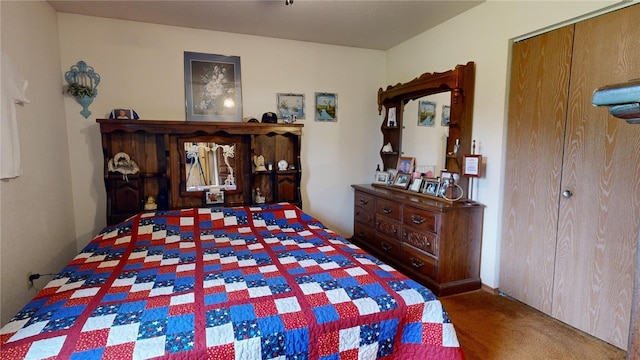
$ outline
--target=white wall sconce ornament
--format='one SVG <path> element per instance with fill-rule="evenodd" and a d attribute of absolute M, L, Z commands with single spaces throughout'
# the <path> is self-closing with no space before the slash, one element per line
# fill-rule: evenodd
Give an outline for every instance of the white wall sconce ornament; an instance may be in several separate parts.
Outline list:
<path fill-rule="evenodd" d="M 65 73 L 65 79 L 68 84 L 64 88 L 65 93 L 71 94 L 84 109 L 79 113 L 87 119 L 91 113 L 88 108 L 97 95 L 97 87 L 100 82 L 100 75 L 94 71 L 93 67 L 89 66 L 83 61 L 79 61 L 76 65 L 71 66 L 70 70 Z"/>

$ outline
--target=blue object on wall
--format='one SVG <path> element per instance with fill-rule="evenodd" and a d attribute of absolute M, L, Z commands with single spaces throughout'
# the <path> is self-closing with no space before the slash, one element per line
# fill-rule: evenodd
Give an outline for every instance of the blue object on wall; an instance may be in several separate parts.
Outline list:
<path fill-rule="evenodd" d="M 94 99 L 97 95 L 97 87 L 100 82 L 100 75 L 94 71 L 93 67 L 89 66 L 83 61 L 79 61 L 76 65 L 72 66 L 65 74 L 65 79 L 68 83 L 66 92 L 75 97 L 77 101 L 84 108 L 80 113 L 87 119 L 91 113 L 88 109 Z"/>

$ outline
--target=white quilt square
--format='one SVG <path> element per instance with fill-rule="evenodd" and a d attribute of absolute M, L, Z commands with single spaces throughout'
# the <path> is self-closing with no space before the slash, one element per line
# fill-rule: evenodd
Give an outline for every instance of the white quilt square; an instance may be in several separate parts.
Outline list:
<path fill-rule="evenodd" d="M 86 332 L 96 330 L 106 329 L 111 327 L 117 315 L 118 314 L 107 314 L 109 315 L 92 317 L 88 318 L 83 327 L 81 332 Z"/>
<path fill-rule="evenodd" d="M 134 346 L 133 355 L 133 359 L 147 359 L 159 357 L 164 355 L 165 349 L 166 336 L 164 335 L 162 336 L 137 340 Z"/>
<path fill-rule="evenodd" d="M 287 298 L 277 299 L 274 301 L 279 314 L 292 313 L 301 311 L 300 305 L 295 297 L 291 297 Z"/>
<path fill-rule="evenodd" d="M 106 346 L 122 344 L 129 342 L 134 342 L 137 340 L 139 325 L 139 323 L 134 323 L 132 324 L 123 325 L 119 326 L 115 326 L 110 329 L 109 334 Z"/>
<path fill-rule="evenodd" d="M 340 288 L 341 289 L 335 289 L 326 291 L 325 295 L 326 295 L 329 301 L 333 304 L 341 303 L 351 301 L 351 299 L 348 295 L 344 289 Z"/>
<path fill-rule="evenodd" d="M 60 336 L 58 337 L 34 341 L 26 355 L 24 359 L 26 360 L 51 358 L 57 356 L 61 349 L 67 336 Z"/>
<path fill-rule="evenodd" d="M 260 287 L 256 287 L 248 288 L 249 296 L 252 298 L 260 297 L 265 296 L 269 296 L 273 294 L 268 286 L 262 286 Z"/>
<path fill-rule="evenodd" d="M 261 337 L 255 337 L 249 339 L 237 341 L 234 345 L 235 355 L 235 360 L 262 359 L 261 348 Z"/>
<path fill-rule="evenodd" d="M 170 304 L 171 305 L 178 305 L 182 304 L 193 303 L 194 301 L 194 293 L 185 293 L 187 294 L 183 294 L 171 297 Z"/>
<path fill-rule="evenodd" d="M 360 339 L 360 327 L 353 327 L 345 329 L 339 331 L 339 351 L 341 352 L 352 349 L 355 349 L 359 347 Z"/>
<path fill-rule="evenodd" d="M 90 297 L 94 296 L 98 293 L 99 289 L 100 288 L 97 287 L 93 288 L 89 288 L 83 289 L 76 291 L 72 294 L 70 298 L 77 298 Z"/>
<path fill-rule="evenodd" d="M 206 328 L 206 343 L 207 347 L 215 346 L 232 343 L 234 342 L 234 332 L 232 323 L 226 323 L 224 325 Z"/>
<path fill-rule="evenodd" d="M 305 295 L 314 294 L 323 292 L 323 290 L 319 284 L 315 283 L 305 283 L 303 284 L 299 284 L 299 286 Z"/>
<path fill-rule="evenodd" d="M 362 298 L 354 300 L 353 301 L 354 305 L 355 304 L 359 311 L 360 315 L 364 315 L 376 313 L 380 312 L 380 309 L 377 303 L 372 299 L 367 297 L 368 298 Z"/>
<path fill-rule="evenodd" d="M 194 218 L 192 217 L 181 217 L 180 220 L 180 226 L 190 226 L 194 225 Z"/>

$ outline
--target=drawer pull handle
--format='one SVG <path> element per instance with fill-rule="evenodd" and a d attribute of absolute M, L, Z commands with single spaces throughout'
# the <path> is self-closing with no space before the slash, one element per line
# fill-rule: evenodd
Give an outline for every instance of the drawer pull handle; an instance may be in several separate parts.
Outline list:
<path fill-rule="evenodd" d="M 360 199 L 360 201 L 361 205 L 365 205 L 369 203 L 369 201 L 365 199 Z"/>
<path fill-rule="evenodd" d="M 359 235 L 359 237 L 364 238 L 366 238 L 367 237 L 367 233 L 365 232 L 360 232 Z"/>
<path fill-rule="evenodd" d="M 410 262 L 413 267 L 419 268 L 425 265 L 424 263 L 413 257 L 410 257 Z"/>
<path fill-rule="evenodd" d="M 392 211 L 392 209 L 388 207 L 384 206 L 386 207 L 383 207 L 383 212 L 386 214 L 390 214 Z"/>
<path fill-rule="evenodd" d="M 386 251 L 388 251 L 392 249 L 392 248 L 393 247 L 388 244 L 383 242 L 381 245 L 382 249 Z"/>
<path fill-rule="evenodd" d="M 424 223 L 426 220 L 426 218 L 417 215 L 413 215 L 412 214 L 411 219 L 414 224 L 419 224 L 417 225 Z"/>

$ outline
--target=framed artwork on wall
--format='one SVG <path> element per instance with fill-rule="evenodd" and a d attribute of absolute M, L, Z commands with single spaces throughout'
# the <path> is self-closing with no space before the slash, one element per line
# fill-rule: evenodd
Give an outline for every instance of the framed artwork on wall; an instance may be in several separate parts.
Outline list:
<path fill-rule="evenodd" d="M 278 117 L 284 119 L 289 119 L 292 123 L 296 119 L 305 119 L 305 94 L 278 93 L 276 96 L 277 100 Z"/>
<path fill-rule="evenodd" d="M 185 91 L 186 101 L 186 120 L 191 121 L 242 121 L 242 103 L 240 57 L 236 56 L 227 56 L 189 52 L 184 52 Z"/>
<path fill-rule="evenodd" d="M 333 122 L 337 121 L 337 94 L 329 93 L 321 93 L 315 92 L 315 121 L 329 122 Z"/>
<path fill-rule="evenodd" d="M 449 126 L 450 120 L 450 113 L 451 107 L 448 105 L 443 105 L 442 108 L 442 113 L 441 126 Z"/>
<path fill-rule="evenodd" d="M 419 101 L 418 126 L 428 126 L 430 127 L 435 125 L 436 107 L 436 103 L 429 101 Z"/>

